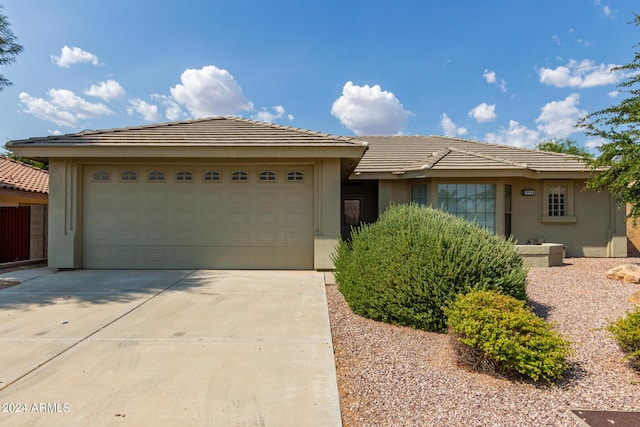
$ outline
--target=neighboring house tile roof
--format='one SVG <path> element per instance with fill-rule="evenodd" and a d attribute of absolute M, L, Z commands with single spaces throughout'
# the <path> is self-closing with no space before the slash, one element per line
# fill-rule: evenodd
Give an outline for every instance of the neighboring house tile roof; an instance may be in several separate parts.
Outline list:
<path fill-rule="evenodd" d="M 0 156 L 0 189 L 5 189 L 31 192 L 48 194 L 49 190 L 49 172 L 14 160 Z"/>
<path fill-rule="evenodd" d="M 353 139 L 369 142 L 369 148 L 356 168 L 355 173 L 402 173 L 416 171 L 475 170 L 526 170 L 536 172 L 584 172 L 589 171 L 585 161 L 570 155 L 540 151 L 439 136 L 358 136 Z"/>
<path fill-rule="evenodd" d="M 143 144 L 173 145 L 178 144 L 227 146 L 232 145 L 267 145 L 300 144 L 311 145 L 339 144 L 362 145 L 350 137 L 335 136 L 323 133 L 291 127 L 261 122 L 235 117 L 215 117 L 203 119 L 94 131 L 89 130 L 73 134 L 50 136 L 11 141 L 8 146 L 51 145 L 73 145 L 96 144 L 106 145 L 119 144 L 127 145 L 134 144 L 138 145 Z"/>

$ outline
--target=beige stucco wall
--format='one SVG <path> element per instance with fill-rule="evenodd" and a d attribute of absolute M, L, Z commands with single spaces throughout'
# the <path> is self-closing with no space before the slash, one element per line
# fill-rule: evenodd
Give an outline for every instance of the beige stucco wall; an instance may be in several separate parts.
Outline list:
<path fill-rule="evenodd" d="M 522 178 L 470 179 L 431 178 L 427 180 L 380 180 L 380 212 L 384 211 L 391 203 L 405 203 L 409 201 L 411 184 L 428 183 L 428 203 L 433 207 L 437 207 L 437 185 L 441 183 L 496 183 L 496 234 L 504 234 L 505 230 L 504 199 L 505 185 L 512 184 L 512 233 L 520 245 L 535 240 L 539 242 L 560 243 L 567 247 L 567 257 L 625 257 L 627 253 L 626 227 L 624 210 L 617 206 L 608 193 L 584 189 L 584 180 L 573 181 L 573 204 L 576 221 L 568 223 L 543 223 L 543 180 L 535 180 Z M 522 189 L 535 189 L 535 196 L 521 196 Z"/>
<path fill-rule="evenodd" d="M 48 195 L 46 194 L 4 189 L 0 189 L 0 207 L 13 207 L 29 205 L 46 205 L 48 202 Z"/>
<path fill-rule="evenodd" d="M 314 249 L 314 269 L 319 270 L 333 269 L 333 264 L 331 257 L 337 244 L 340 233 L 340 192 L 341 188 L 340 159 L 324 159 L 316 161 L 315 174 L 314 221 L 315 226 Z"/>
<path fill-rule="evenodd" d="M 82 240 L 81 230 L 82 210 L 82 167 L 75 161 L 71 159 L 51 159 L 49 166 L 50 175 L 49 180 L 49 220 L 48 261 L 50 267 L 57 268 L 81 268 Z"/>
<path fill-rule="evenodd" d="M 625 214 L 624 210 L 617 206 L 609 194 L 605 192 L 599 193 L 584 187 L 585 180 L 574 181 L 573 191 L 575 223 L 542 223 L 543 205 L 543 181 L 525 180 L 513 180 L 513 212 L 512 229 L 514 237 L 523 244 L 530 240 L 543 241 L 549 243 L 560 243 L 565 245 L 567 256 L 572 257 L 626 257 L 626 233 Z M 536 189 L 536 196 L 521 196 L 521 189 Z"/>

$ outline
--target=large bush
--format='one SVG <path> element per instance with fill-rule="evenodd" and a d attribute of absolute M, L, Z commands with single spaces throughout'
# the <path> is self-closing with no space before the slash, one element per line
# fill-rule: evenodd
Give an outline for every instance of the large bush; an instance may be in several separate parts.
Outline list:
<path fill-rule="evenodd" d="M 522 300 L 526 299 L 526 271 L 512 241 L 494 235 L 472 223 L 441 211 L 412 204 L 392 206 L 373 224 L 361 226 L 353 230 L 351 242 L 341 241 L 333 256 L 338 287 L 352 310 L 356 313 L 372 319 L 433 331 L 445 331 L 446 319 L 442 309 L 459 294 L 468 292 L 474 289 L 494 289 Z"/>
<path fill-rule="evenodd" d="M 541 379 L 550 382 L 561 377 L 563 373 L 568 367 L 567 357 L 571 354 L 570 342 L 564 339 L 552 326 L 537 316 L 524 302 L 494 291 L 476 291 L 460 296 L 445 310 L 447 317 L 454 350 L 460 362 L 475 369 L 495 373 L 524 375 L 536 381 Z"/>
<path fill-rule="evenodd" d="M 621 317 L 614 322 L 609 323 L 607 328 L 623 351 L 627 353 L 626 359 L 628 360 L 633 368 L 640 370 L 640 307 L 636 307 L 634 311 L 627 312 L 625 316 Z"/>

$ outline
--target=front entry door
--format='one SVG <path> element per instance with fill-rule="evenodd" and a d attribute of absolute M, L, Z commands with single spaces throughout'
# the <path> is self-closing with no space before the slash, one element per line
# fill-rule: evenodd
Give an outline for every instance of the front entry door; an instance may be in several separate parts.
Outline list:
<path fill-rule="evenodd" d="M 351 229 L 360 225 L 364 220 L 364 196 L 350 196 L 342 198 L 342 225 L 341 230 L 342 238 L 346 240 L 349 239 L 350 235 Z"/>

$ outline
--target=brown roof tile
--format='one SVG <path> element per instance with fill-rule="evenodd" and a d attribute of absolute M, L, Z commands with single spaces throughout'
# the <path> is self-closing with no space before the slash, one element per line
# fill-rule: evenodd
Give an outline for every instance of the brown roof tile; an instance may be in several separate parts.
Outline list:
<path fill-rule="evenodd" d="M 369 147 L 356 169 L 356 173 L 397 173 L 424 170 L 468 170 L 472 169 L 497 170 L 528 170 L 538 172 L 583 172 L 589 170 L 584 160 L 568 155 L 560 154 L 447 137 L 437 136 L 358 136 L 353 139 L 369 142 Z"/>
<path fill-rule="evenodd" d="M 49 190 L 49 172 L 14 160 L 0 156 L 0 188 L 6 189 L 48 194 Z"/>
<path fill-rule="evenodd" d="M 347 144 L 358 145 L 362 144 L 350 137 L 334 136 L 323 133 L 291 127 L 261 122 L 235 117 L 216 117 L 212 118 L 122 128 L 83 132 L 72 134 L 52 136 L 11 141 L 8 146 L 51 145 L 118 144 L 166 144 L 215 145 L 224 146 L 228 145 L 311 144 Z"/>

